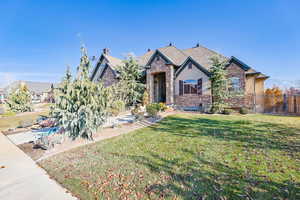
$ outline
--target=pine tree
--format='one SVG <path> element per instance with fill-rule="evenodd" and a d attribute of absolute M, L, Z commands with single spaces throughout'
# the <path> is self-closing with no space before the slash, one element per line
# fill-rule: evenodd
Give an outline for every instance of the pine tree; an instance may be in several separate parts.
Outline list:
<path fill-rule="evenodd" d="M 143 94 L 145 87 L 141 80 L 142 74 L 142 70 L 141 66 L 137 63 L 136 59 L 132 56 L 128 56 L 128 58 L 124 61 L 124 65 L 120 66 L 118 66 L 117 71 L 118 71 L 120 80 L 116 86 L 117 87 L 119 91 L 119 95 L 118 96 L 129 105 L 134 105 L 138 102 L 141 102 Z"/>
<path fill-rule="evenodd" d="M 212 99 L 212 112 L 215 113 L 220 113 L 224 111 L 224 110 L 228 105 L 229 104 L 225 101 L 228 100 L 231 96 L 229 90 L 230 83 L 228 78 L 227 76 L 227 72 L 225 69 L 225 65 L 226 67 L 227 63 L 224 59 L 224 61 L 217 57 L 213 57 L 211 58 L 212 64 L 212 66 L 210 70 L 211 75 L 210 78 L 211 83 Z"/>
<path fill-rule="evenodd" d="M 78 137 L 89 139 L 93 139 L 93 135 L 97 130 L 105 121 L 107 115 L 106 111 L 107 107 L 107 97 L 108 95 L 106 90 L 101 83 L 97 84 L 92 82 L 89 78 L 89 72 L 91 64 L 88 57 L 86 49 L 82 47 L 81 50 L 82 55 L 81 57 L 80 64 L 77 69 L 77 76 L 73 81 L 70 71 L 68 70 L 61 84 L 57 90 L 55 103 L 52 109 L 51 115 L 55 118 L 58 126 L 63 128 L 63 129 L 67 135 L 74 139 Z"/>
<path fill-rule="evenodd" d="M 26 112 L 31 111 L 33 110 L 32 101 L 31 95 L 25 83 L 20 83 L 17 89 L 10 93 L 7 103 L 9 108 L 14 112 Z"/>

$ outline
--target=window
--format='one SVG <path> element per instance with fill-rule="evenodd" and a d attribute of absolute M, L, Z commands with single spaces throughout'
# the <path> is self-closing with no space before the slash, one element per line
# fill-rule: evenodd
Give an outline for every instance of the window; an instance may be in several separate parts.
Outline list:
<path fill-rule="evenodd" d="M 240 78 L 238 77 L 231 77 L 230 79 L 231 85 L 230 90 L 232 91 L 236 91 L 234 92 L 239 91 L 240 91 L 241 87 Z"/>
<path fill-rule="evenodd" d="M 188 65 L 188 69 L 192 69 L 192 63 L 189 63 Z"/>
<path fill-rule="evenodd" d="M 159 61 L 160 59 L 160 57 L 158 55 L 156 58 L 156 61 Z"/>
<path fill-rule="evenodd" d="M 197 80 L 184 80 L 183 82 L 184 90 L 184 94 L 197 94 Z"/>

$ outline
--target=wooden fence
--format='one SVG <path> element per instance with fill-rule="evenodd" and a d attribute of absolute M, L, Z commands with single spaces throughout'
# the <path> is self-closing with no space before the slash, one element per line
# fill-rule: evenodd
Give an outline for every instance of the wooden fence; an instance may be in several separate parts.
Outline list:
<path fill-rule="evenodd" d="M 287 95 L 286 94 L 279 96 L 269 95 L 265 95 L 264 98 L 264 109 L 266 113 L 276 113 L 281 114 L 279 113 L 285 114 L 283 113 L 291 114 L 300 115 L 300 95 Z"/>

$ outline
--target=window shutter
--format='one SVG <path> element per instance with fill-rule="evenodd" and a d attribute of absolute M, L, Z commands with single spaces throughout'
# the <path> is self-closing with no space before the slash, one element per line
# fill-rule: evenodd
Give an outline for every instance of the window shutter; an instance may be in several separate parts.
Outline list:
<path fill-rule="evenodd" d="M 182 96 L 183 94 L 183 81 L 181 80 L 179 80 L 179 95 Z"/>
<path fill-rule="evenodd" d="M 200 79 L 198 79 L 197 90 L 198 95 L 202 95 L 202 78 Z"/>

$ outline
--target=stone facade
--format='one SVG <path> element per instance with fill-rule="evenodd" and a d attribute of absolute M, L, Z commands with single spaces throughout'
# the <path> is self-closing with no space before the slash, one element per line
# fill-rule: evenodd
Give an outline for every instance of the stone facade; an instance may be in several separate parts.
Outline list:
<path fill-rule="evenodd" d="M 237 96 L 232 98 L 228 99 L 228 101 L 232 108 L 249 107 L 250 107 L 250 105 L 246 105 L 251 101 L 246 97 L 246 78 L 245 71 L 240 67 L 234 63 L 231 63 L 226 69 L 228 74 L 228 78 L 230 78 L 234 77 L 239 78 L 240 82 L 240 86 L 239 86 L 241 89 L 243 94 Z"/>
<path fill-rule="evenodd" d="M 173 65 L 166 64 L 167 62 L 161 57 L 157 55 L 154 59 L 152 63 L 150 64 L 150 68 L 146 70 L 147 89 L 149 93 L 150 99 L 151 102 L 155 102 L 154 99 L 154 91 L 153 87 L 154 83 L 153 75 L 154 75 L 158 73 L 165 72 L 166 88 L 166 104 L 174 104 L 174 70 Z"/>
<path fill-rule="evenodd" d="M 107 66 L 104 70 L 104 71 L 99 81 L 101 81 L 103 83 L 104 87 L 107 87 L 112 85 L 118 82 L 118 80 L 115 75 L 114 71 L 112 70 L 110 66 Z"/>
<path fill-rule="evenodd" d="M 210 82 L 209 78 L 205 73 L 198 69 L 195 65 L 188 62 L 187 65 L 175 79 L 175 104 L 179 107 L 195 107 L 195 108 L 199 107 L 206 108 L 210 106 L 211 104 L 211 97 Z M 201 78 L 202 80 L 202 95 L 194 94 L 185 94 L 179 95 L 179 81 L 182 80 L 182 81 L 187 80 L 197 80 Z"/>
<path fill-rule="evenodd" d="M 146 85 L 150 98 L 150 102 L 156 102 L 160 101 L 164 102 L 168 105 L 175 105 L 179 107 L 197 107 L 205 110 L 210 107 L 212 103 L 211 90 L 211 84 L 208 71 L 211 66 L 210 58 L 216 53 L 209 50 L 198 45 L 198 46 L 185 50 L 180 50 L 170 44 L 169 46 L 152 51 L 150 50 L 143 56 L 138 59 L 139 64 L 145 67 L 146 71 Z M 264 95 L 264 82 L 268 77 L 256 71 L 233 56 L 228 60 L 231 64 L 226 67 L 229 78 L 238 78 L 233 80 L 236 87 L 237 80 L 242 93 L 227 100 L 230 103 L 232 108 L 246 107 L 258 111 L 262 111 L 264 106 L 264 102 L 262 98 L 257 98 Z M 93 81 L 102 81 L 105 87 L 109 86 L 118 82 L 113 66 L 118 66 L 121 60 L 108 55 L 105 51 L 103 54 L 104 59 L 99 61 L 98 65 L 101 66 L 95 69 Z M 195 85 L 197 85 L 197 94 L 195 91 Z M 182 92 L 182 87 L 186 88 Z M 184 84 L 191 84 L 194 86 L 188 85 Z M 103 67 L 107 65 L 109 67 Z"/>
<path fill-rule="evenodd" d="M 187 67 L 178 75 L 178 77 L 174 78 L 174 66 L 166 63 L 166 61 L 161 57 L 157 55 L 153 60 L 146 72 L 147 86 L 147 90 L 149 91 L 150 97 L 151 102 L 154 102 L 153 85 L 154 83 L 153 76 L 158 73 L 165 72 L 166 80 L 166 104 L 174 104 L 179 107 L 198 107 L 203 109 L 210 108 L 212 101 L 209 77 L 193 65 L 191 69 Z M 234 63 L 231 63 L 227 68 L 229 78 L 234 77 L 239 78 L 240 82 L 240 87 L 244 93 L 243 95 L 231 98 L 228 101 L 234 109 L 235 108 L 246 107 L 252 109 L 253 107 L 253 94 L 246 94 L 246 78 L 245 71 L 240 67 Z M 203 95 L 193 94 L 185 94 L 179 95 L 179 80 L 199 79 L 200 77 L 203 81 Z"/>
<path fill-rule="evenodd" d="M 202 108 L 203 110 L 207 110 L 211 105 L 211 95 L 205 95 L 189 94 L 185 94 L 181 96 L 177 95 L 175 95 L 175 104 L 180 107 L 189 107 Z"/>

